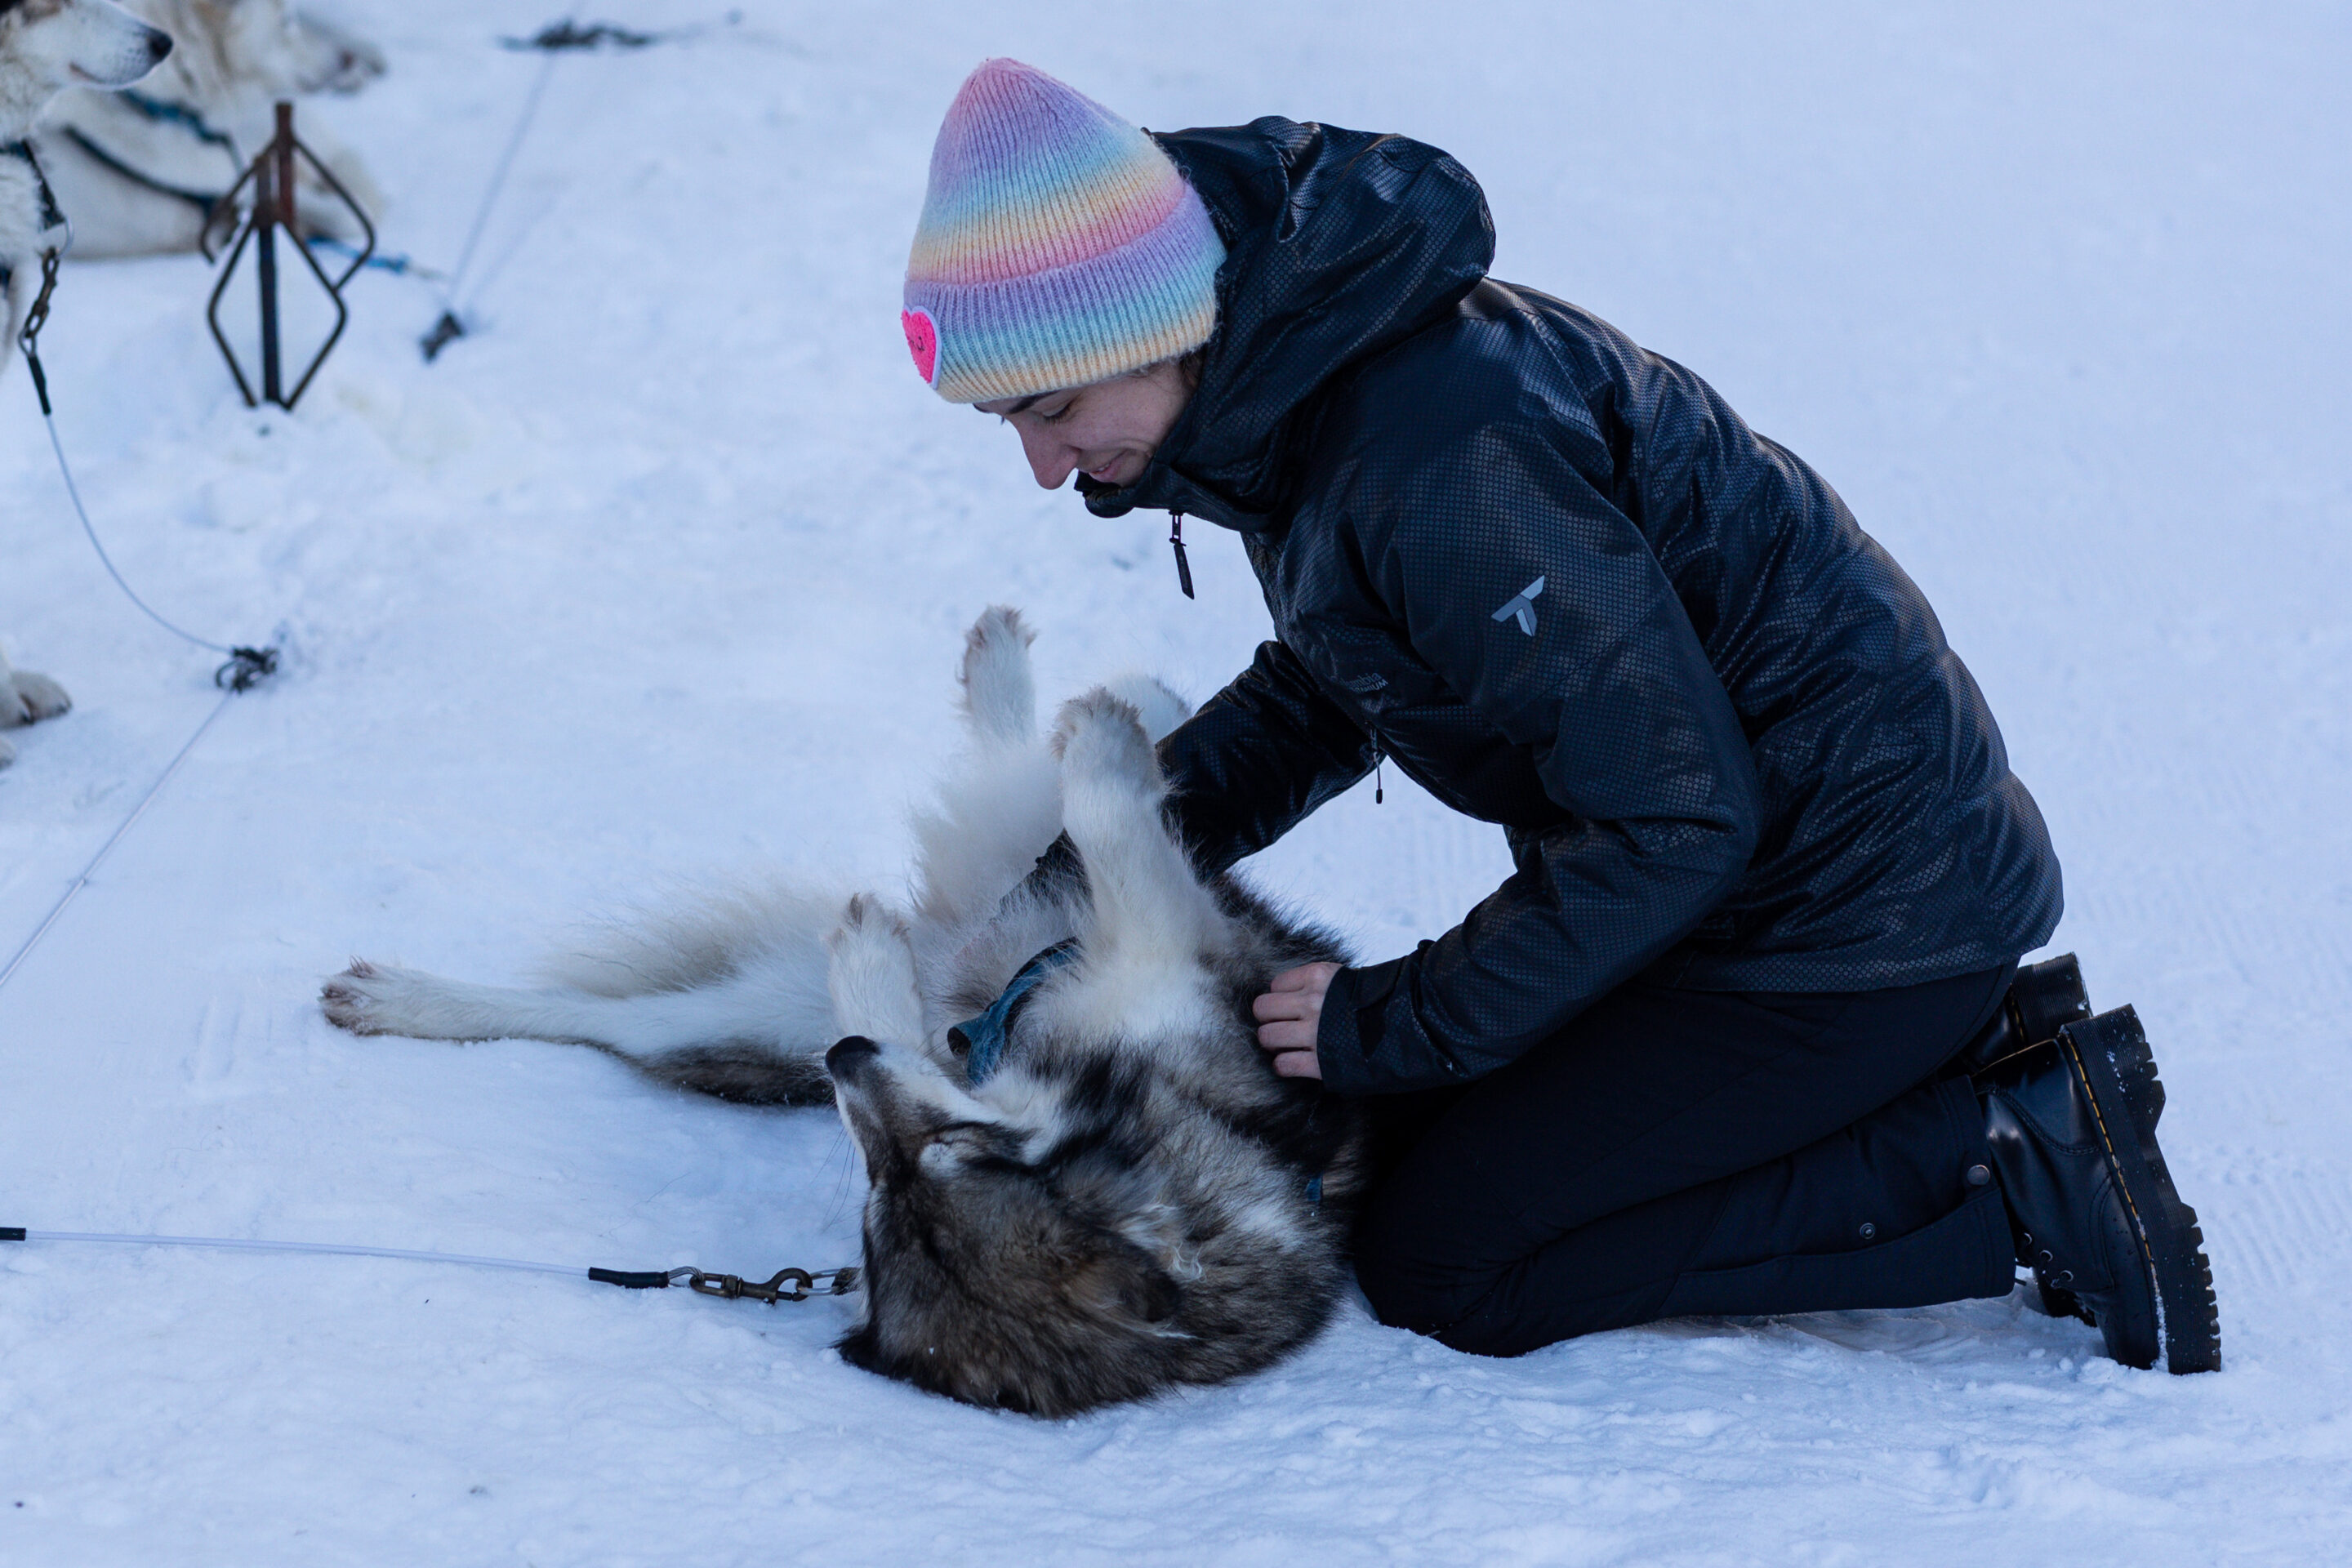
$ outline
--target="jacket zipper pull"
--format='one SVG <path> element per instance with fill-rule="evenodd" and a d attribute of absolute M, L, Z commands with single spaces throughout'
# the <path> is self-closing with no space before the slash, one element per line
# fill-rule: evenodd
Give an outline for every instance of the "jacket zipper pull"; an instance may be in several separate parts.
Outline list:
<path fill-rule="evenodd" d="M 1382 766 L 1384 760 L 1384 750 L 1375 742 L 1375 805 L 1384 803 L 1384 785 L 1382 774 Z"/>
<path fill-rule="evenodd" d="M 1180 510 L 1171 510 L 1170 514 L 1171 531 L 1169 541 L 1172 546 L 1180 587 L 1185 597 L 1192 599 L 1196 597 L 1184 543 L 1181 535 L 1181 524 L 1184 514 Z"/>

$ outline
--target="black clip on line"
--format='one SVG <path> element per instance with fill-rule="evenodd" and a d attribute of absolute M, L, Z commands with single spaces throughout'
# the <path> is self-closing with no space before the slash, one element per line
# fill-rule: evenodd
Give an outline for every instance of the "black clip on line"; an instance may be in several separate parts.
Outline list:
<path fill-rule="evenodd" d="M 694 1292 L 729 1300 L 748 1299 L 773 1305 L 781 1301 L 803 1301 L 816 1294 L 842 1296 L 858 1289 L 860 1270 L 854 1266 L 812 1271 L 793 1268 L 783 1268 L 764 1282 L 749 1281 L 738 1276 L 706 1272 L 690 1267 L 661 1271 L 625 1271 L 592 1268 L 585 1272 L 590 1279 L 633 1289 L 666 1289 L 683 1280 Z"/>

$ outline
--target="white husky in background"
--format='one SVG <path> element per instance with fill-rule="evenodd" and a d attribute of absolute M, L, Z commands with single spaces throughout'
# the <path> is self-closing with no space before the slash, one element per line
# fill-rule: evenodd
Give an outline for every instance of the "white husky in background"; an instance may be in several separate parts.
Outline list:
<path fill-rule="evenodd" d="M 274 102 L 324 91 L 353 93 L 384 71 L 382 51 L 339 26 L 294 8 L 289 0 L 125 0 L 131 9 L 169 34 L 178 47 L 152 81 L 129 95 L 68 91 L 44 119 L 36 142 L 75 229 L 74 257 L 85 258 L 195 251 L 217 202 L 274 133 Z M 381 221 L 383 198 L 361 161 L 311 115 L 298 115 L 298 132 L 374 221 Z M 305 233 L 348 240 L 358 236 L 343 210 L 306 167 L 298 184 L 297 212 Z"/>
<path fill-rule="evenodd" d="M 1199 878 L 1161 817 L 1166 793 L 1150 739 L 1182 719 L 1184 706 L 1154 681 L 1098 689 L 1065 706 L 1050 745 L 1037 734 L 1025 632 L 1013 611 L 991 610 L 971 631 L 962 671 L 972 753 L 919 827 L 916 898 L 904 918 L 877 898 L 782 897 L 722 904 L 567 963 L 557 984 L 540 990 L 494 989 L 359 962 L 324 986 L 327 1016 L 354 1032 L 461 1039 L 525 1037 L 595 1045 L 664 1081 L 733 1100 L 770 1103 L 838 1102 L 871 1183 L 864 1214 L 865 1316 L 840 1346 L 852 1363 L 970 1402 L 1056 1415 L 1262 1369 L 1311 1337 L 1328 1317 L 1341 1281 L 1341 1245 L 1365 1169 L 1358 1108 L 1274 1073 L 1256 1047 L 1249 1004 L 1282 969 L 1345 956 L 1329 936 L 1285 919 L 1229 877 Z M 1076 863 L 1031 867 L 1066 828 Z"/>
<path fill-rule="evenodd" d="M 20 327 L 41 285 L 43 254 L 63 245 L 66 227 L 26 137 L 36 118 L 55 96 L 76 82 L 121 89 L 146 75 L 173 48 L 170 37 L 105 0 L 0 0 L 0 373 L 7 370 Z M 63 689 L 44 675 L 14 669 L 0 653 L 0 731 L 65 713 L 70 703 Z M 0 767 L 14 761 L 14 748 L 0 739 Z"/>
<path fill-rule="evenodd" d="M 40 257 L 62 245 L 67 236 L 59 202 L 26 138 L 38 116 L 62 91 L 79 84 L 120 90 L 142 79 L 173 50 L 171 37 L 106 0 L 0 0 L 0 279 L 5 279 L 6 331 L 0 342 L 0 367 L 13 352 L 24 315 L 40 283 Z"/>

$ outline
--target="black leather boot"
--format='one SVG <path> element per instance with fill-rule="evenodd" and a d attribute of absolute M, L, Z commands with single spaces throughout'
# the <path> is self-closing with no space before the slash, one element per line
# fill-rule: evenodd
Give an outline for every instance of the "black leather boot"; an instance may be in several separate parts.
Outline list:
<path fill-rule="evenodd" d="M 1999 1010 L 1943 1068 L 1945 1076 L 1979 1076 L 2006 1058 L 2053 1039 L 2062 1027 L 2093 1016 L 2076 955 L 2069 952 L 2018 970 Z"/>
<path fill-rule="evenodd" d="M 2147 1369 L 2161 1358 L 2175 1374 L 2219 1369 L 2219 1313 L 2195 1214 L 2178 1195 L 2154 1134 L 2165 1097 L 2143 1031 L 2131 1007 L 2125 1007 L 2059 1027 L 2053 1039 L 2004 1055 L 1973 1075 L 1996 1173 L 2009 1212 L 2020 1262 L 2032 1268 L 2047 1310 L 2099 1326 L 2110 1356 L 2126 1365 Z"/>
<path fill-rule="evenodd" d="M 1980 1079 L 1997 1066 L 2034 1048 L 2053 1042 L 2061 1027 L 2090 1019 L 2092 1013 L 2076 954 L 2067 953 L 2018 969 L 2000 1006 L 1977 1033 L 1942 1068 L 1939 1076 Z M 2091 1319 L 2072 1292 L 2053 1283 L 2048 1269 L 2034 1269 L 2040 1308 L 2050 1316 Z M 2021 1250 L 2021 1262 L 2031 1261 Z"/>

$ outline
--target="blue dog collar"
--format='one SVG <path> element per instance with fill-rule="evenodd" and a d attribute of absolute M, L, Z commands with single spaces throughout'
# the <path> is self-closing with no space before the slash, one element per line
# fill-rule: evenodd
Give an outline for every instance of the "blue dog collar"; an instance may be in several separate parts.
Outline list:
<path fill-rule="evenodd" d="M 1036 986 L 1077 957 L 1076 941 L 1071 938 L 1046 949 L 1031 958 L 1013 977 L 995 1002 L 982 1014 L 950 1028 L 947 1034 L 950 1048 L 964 1060 L 969 1085 L 978 1088 L 997 1070 L 1008 1044 L 1010 1029 Z M 1317 1172 L 1306 1183 L 1307 1202 L 1319 1207 L 1323 1197 L 1323 1174 Z"/>
<path fill-rule="evenodd" d="M 969 1083 L 977 1088 L 998 1069 L 1008 1043 L 1010 1027 L 1031 994 L 1041 983 L 1078 956 L 1075 938 L 1051 946 L 1031 958 L 1013 977 L 996 1001 L 982 1014 L 949 1029 L 950 1047 L 964 1059 Z"/>

